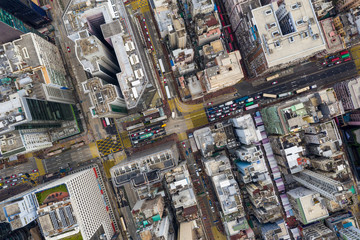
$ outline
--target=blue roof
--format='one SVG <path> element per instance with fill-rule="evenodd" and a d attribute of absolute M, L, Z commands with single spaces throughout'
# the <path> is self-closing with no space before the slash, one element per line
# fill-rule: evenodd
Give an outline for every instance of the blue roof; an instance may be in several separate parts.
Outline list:
<path fill-rule="evenodd" d="M 236 164 L 237 167 L 239 172 L 243 173 L 245 172 L 245 168 L 249 167 L 251 164 L 252 163 L 240 161 L 237 161 Z"/>

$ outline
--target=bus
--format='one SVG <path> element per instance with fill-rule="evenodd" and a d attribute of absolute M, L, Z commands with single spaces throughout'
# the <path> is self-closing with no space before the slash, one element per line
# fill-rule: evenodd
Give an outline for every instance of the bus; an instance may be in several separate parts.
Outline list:
<path fill-rule="evenodd" d="M 151 131 L 150 133 L 145 134 L 140 136 L 139 139 L 145 139 L 150 137 L 154 135 Z"/>
<path fill-rule="evenodd" d="M 333 59 L 330 61 L 335 62 L 337 61 L 341 58 L 338 57 Z"/>
<path fill-rule="evenodd" d="M 238 103 L 246 101 L 249 97 L 250 96 L 245 96 L 234 100 L 235 103 Z"/>
<path fill-rule="evenodd" d="M 105 120 L 107 126 L 111 125 L 110 124 L 109 118 L 106 117 Z"/>
<path fill-rule="evenodd" d="M 288 92 L 286 93 L 282 93 L 277 96 L 280 98 L 292 95 L 292 92 Z"/>
<path fill-rule="evenodd" d="M 230 33 L 230 39 L 232 43 L 234 40 L 232 33 L 231 35 Z"/>
<path fill-rule="evenodd" d="M 231 43 L 228 44 L 229 46 L 230 51 L 233 51 L 233 47 Z"/>
<path fill-rule="evenodd" d="M 297 94 L 304 92 L 309 90 L 311 88 L 308 86 L 306 87 L 305 87 L 296 91 Z"/>
<path fill-rule="evenodd" d="M 123 218 L 122 216 L 120 219 L 121 226 L 123 231 L 126 232 L 127 232 L 127 230 L 124 219 Z"/>
<path fill-rule="evenodd" d="M 245 104 L 246 107 L 250 106 L 254 104 L 254 102 L 250 102 Z"/>
<path fill-rule="evenodd" d="M 250 106 L 245 107 L 246 112 L 248 110 L 254 109 L 259 107 L 259 104 L 255 104 Z"/>
<path fill-rule="evenodd" d="M 164 65 L 163 64 L 162 59 L 159 59 L 159 63 L 161 72 L 164 73 L 165 73 Z"/>
<path fill-rule="evenodd" d="M 169 99 L 171 99 L 170 91 L 168 85 L 166 85 L 165 88 L 168 100 Z"/>
<path fill-rule="evenodd" d="M 266 78 L 266 81 L 270 81 L 275 79 L 279 77 L 279 74 L 274 74 L 276 75 L 273 75 L 269 77 Z"/>
<path fill-rule="evenodd" d="M 273 94 L 271 94 L 263 93 L 263 97 L 270 98 L 277 98 L 277 95 Z"/>
<path fill-rule="evenodd" d="M 144 122 L 143 124 L 142 122 L 128 127 L 125 129 L 128 131 L 143 127 L 144 127 Z"/>
<path fill-rule="evenodd" d="M 348 54 L 349 54 L 349 51 L 345 50 L 347 51 L 344 51 L 340 53 L 341 55 Z"/>
<path fill-rule="evenodd" d="M 349 53 L 347 54 L 341 56 L 342 59 L 350 57 Z"/>

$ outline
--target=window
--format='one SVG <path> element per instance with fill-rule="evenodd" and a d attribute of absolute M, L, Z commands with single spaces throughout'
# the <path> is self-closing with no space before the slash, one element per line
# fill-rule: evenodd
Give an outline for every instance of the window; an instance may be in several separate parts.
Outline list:
<path fill-rule="evenodd" d="M 294 10 L 299 9 L 299 8 L 301 5 L 297 3 L 292 5 L 291 4 L 291 9 Z"/>
<path fill-rule="evenodd" d="M 272 10 L 270 9 L 265 11 L 265 15 L 270 15 L 272 12 Z"/>
<path fill-rule="evenodd" d="M 23 47 L 25 48 L 22 48 L 22 51 L 25 58 L 29 58 L 29 57 L 28 53 L 27 48 Z"/>
<path fill-rule="evenodd" d="M 302 35 L 301 33 L 302 38 L 308 38 L 309 36 L 309 35 L 308 31 L 304 31 L 303 33 L 302 31 Z"/>
<path fill-rule="evenodd" d="M 275 37 L 280 35 L 279 32 L 280 31 L 274 31 L 273 33 L 272 31 L 272 36 Z"/>
<path fill-rule="evenodd" d="M 304 24 L 304 21 L 301 19 L 296 21 L 296 25 L 300 25 Z"/>
<path fill-rule="evenodd" d="M 291 36 L 290 38 L 289 36 L 289 42 L 292 43 L 296 40 L 293 39 L 295 38 Z"/>
<path fill-rule="evenodd" d="M 276 23 L 274 22 L 270 24 L 270 28 L 276 27 Z"/>

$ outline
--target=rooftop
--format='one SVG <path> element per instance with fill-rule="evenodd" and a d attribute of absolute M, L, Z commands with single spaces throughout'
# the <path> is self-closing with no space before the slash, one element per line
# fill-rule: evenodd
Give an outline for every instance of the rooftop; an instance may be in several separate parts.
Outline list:
<path fill-rule="evenodd" d="M 241 143 L 247 145 L 258 142 L 262 139 L 260 132 L 255 126 L 254 122 L 250 114 L 249 114 L 235 118 L 232 118 L 231 121 L 235 129 L 235 132 Z"/>
<path fill-rule="evenodd" d="M 207 175 L 211 176 L 215 176 L 215 175 L 226 171 L 231 169 L 231 166 L 229 158 L 223 153 L 224 154 L 220 154 L 214 157 L 206 158 L 208 159 L 203 159 L 204 164 Z"/>
<path fill-rule="evenodd" d="M 214 144 L 215 144 L 212 132 L 210 128 L 209 127 L 205 127 L 197 130 L 193 133 L 195 141 L 197 146 L 201 151 L 203 156 L 208 156 L 212 154 L 214 150 Z"/>
<path fill-rule="evenodd" d="M 252 10 L 253 18 L 260 36 L 267 63 L 269 68 L 281 64 L 285 64 L 292 61 L 310 56 L 320 51 L 325 50 L 325 41 L 323 38 L 320 27 L 315 14 L 310 0 L 286 0 L 279 5 L 275 2 Z"/>

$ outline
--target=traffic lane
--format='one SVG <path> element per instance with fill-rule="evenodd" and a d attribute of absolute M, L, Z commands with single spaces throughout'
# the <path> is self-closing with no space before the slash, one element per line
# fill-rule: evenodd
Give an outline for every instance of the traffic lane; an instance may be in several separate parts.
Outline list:
<path fill-rule="evenodd" d="M 89 147 L 87 146 L 83 146 L 83 147 L 66 151 L 60 154 L 43 160 L 44 167 L 47 173 L 51 173 L 59 171 L 61 169 L 69 167 L 69 165 L 76 163 L 84 162 L 89 160 L 92 159 L 92 155 Z"/>
<path fill-rule="evenodd" d="M 37 169 L 37 166 L 34 158 L 32 156 L 31 158 L 27 158 L 29 159 L 28 162 L 23 163 L 18 165 L 6 168 L 0 170 L 0 178 L 4 178 L 10 176 L 14 174 L 25 173 L 30 173 L 33 171 L 31 170 Z"/>

